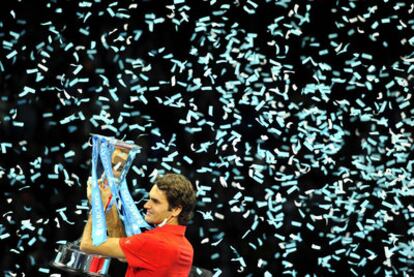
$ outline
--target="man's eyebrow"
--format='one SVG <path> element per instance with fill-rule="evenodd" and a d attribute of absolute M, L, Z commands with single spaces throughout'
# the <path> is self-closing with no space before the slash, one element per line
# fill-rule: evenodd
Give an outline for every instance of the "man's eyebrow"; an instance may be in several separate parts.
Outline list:
<path fill-rule="evenodd" d="M 155 201 L 153 202 L 159 203 L 160 201 L 156 198 L 149 196 L 150 200 Z"/>

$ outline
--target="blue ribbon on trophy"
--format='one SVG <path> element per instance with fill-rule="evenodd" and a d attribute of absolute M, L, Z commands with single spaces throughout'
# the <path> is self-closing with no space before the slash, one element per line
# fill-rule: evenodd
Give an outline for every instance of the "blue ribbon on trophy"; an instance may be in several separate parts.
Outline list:
<path fill-rule="evenodd" d="M 120 176 L 115 177 L 113 172 L 112 157 L 115 149 L 120 145 L 121 141 L 98 135 L 93 135 L 92 140 L 93 145 L 92 162 L 92 197 L 91 201 L 92 215 L 92 240 L 94 245 L 99 245 L 107 240 L 107 228 L 105 218 L 105 213 L 99 190 L 97 169 L 98 167 L 99 158 L 104 170 L 103 175 L 108 181 L 108 184 L 112 193 L 112 199 L 110 204 L 108 205 L 107 210 L 110 210 L 113 204 L 115 203 L 119 214 L 124 224 L 125 232 L 127 236 L 141 233 L 145 229 L 151 229 L 151 227 L 144 219 L 142 215 L 136 206 L 128 189 L 126 180 L 126 176 L 139 149 L 137 145 L 124 144 L 129 147 L 128 157 L 122 169 Z"/>
<path fill-rule="evenodd" d="M 91 199 L 92 219 L 92 239 L 94 245 L 99 245 L 106 241 L 107 237 L 106 230 L 106 223 L 103 205 L 100 194 L 96 169 L 98 164 L 99 152 L 100 145 L 98 136 L 92 138 L 93 143 L 92 156 L 92 195 Z"/>

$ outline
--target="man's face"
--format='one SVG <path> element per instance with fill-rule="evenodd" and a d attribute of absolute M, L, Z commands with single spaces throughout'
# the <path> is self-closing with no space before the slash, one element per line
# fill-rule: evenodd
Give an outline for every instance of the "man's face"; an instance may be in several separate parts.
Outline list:
<path fill-rule="evenodd" d="M 145 217 L 146 221 L 151 224 L 159 224 L 163 222 L 163 220 L 168 219 L 172 216 L 172 211 L 168 210 L 169 206 L 166 194 L 163 190 L 158 189 L 157 185 L 153 185 L 153 186 L 149 193 L 149 200 L 145 203 L 144 207 L 147 211 Z"/>

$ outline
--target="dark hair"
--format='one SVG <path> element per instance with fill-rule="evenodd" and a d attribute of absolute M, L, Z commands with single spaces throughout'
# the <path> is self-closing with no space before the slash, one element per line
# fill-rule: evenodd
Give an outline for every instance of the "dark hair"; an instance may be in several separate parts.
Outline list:
<path fill-rule="evenodd" d="M 184 176 L 179 174 L 168 173 L 163 176 L 157 178 L 155 184 L 158 188 L 166 193 L 167 198 L 169 205 L 169 209 L 179 207 L 183 208 L 178 217 L 178 223 L 181 225 L 187 225 L 189 221 L 193 216 L 193 212 L 196 202 L 196 194 L 194 189 L 190 181 Z"/>

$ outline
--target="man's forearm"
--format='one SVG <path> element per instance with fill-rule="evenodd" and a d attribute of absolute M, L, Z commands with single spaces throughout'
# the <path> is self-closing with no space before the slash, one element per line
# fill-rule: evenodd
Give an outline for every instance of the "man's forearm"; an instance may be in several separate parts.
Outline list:
<path fill-rule="evenodd" d="M 92 221 L 91 216 L 89 216 L 82 235 L 80 246 L 81 250 L 82 249 L 86 247 L 89 247 L 93 245 L 92 242 L 91 233 L 92 235 Z"/>
<path fill-rule="evenodd" d="M 119 217 L 118 212 L 115 205 L 114 205 L 108 213 L 106 213 L 106 219 L 108 234 L 109 237 L 125 237 L 124 227 L 122 222 L 120 218 Z M 81 245 L 91 247 L 93 246 L 92 241 L 92 219 L 90 215 L 84 228 L 83 234 L 81 240 Z"/>
<path fill-rule="evenodd" d="M 108 236 L 111 237 L 125 237 L 125 233 L 123 224 L 119 216 L 118 211 L 115 205 L 113 205 L 110 211 L 108 211 L 106 215 L 106 219 L 108 231 Z"/>

